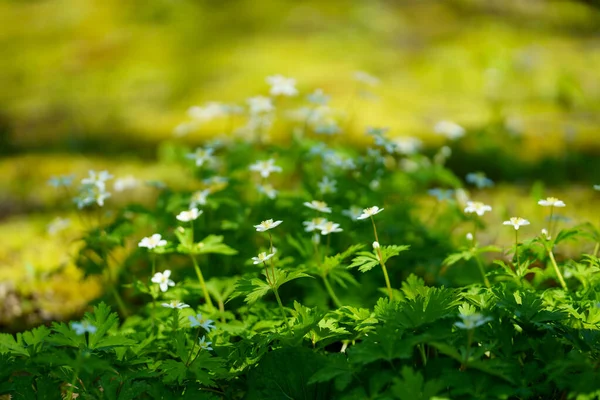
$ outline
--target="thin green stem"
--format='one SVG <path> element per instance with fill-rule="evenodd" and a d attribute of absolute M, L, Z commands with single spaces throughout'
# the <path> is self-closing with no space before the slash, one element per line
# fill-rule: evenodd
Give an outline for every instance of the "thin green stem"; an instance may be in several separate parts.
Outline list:
<path fill-rule="evenodd" d="M 594 257 L 598 257 L 598 253 L 600 249 L 600 241 L 598 242 L 597 242 L 594 249 L 592 254 L 593 254 Z"/>
<path fill-rule="evenodd" d="M 291 332 L 291 327 L 287 318 L 282 302 L 278 293 L 278 292 L 277 288 L 273 287 L 273 290 L 275 295 L 283 317 L 285 321 L 289 331 Z"/>
<path fill-rule="evenodd" d="M 199 327 L 196 334 L 192 347 L 189 353 L 185 363 L 186 367 L 189 367 L 189 362 L 190 360 L 196 345 L 196 343 L 198 340 L 201 328 L 202 327 Z"/>
<path fill-rule="evenodd" d="M 554 212 L 554 206 L 550 206 L 549 226 L 549 234 L 552 239 L 554 236 L 554 231 L 555 227 L 553 214 Z"/>
<path fill-rule="evenodd" d="M 207 304 L 210 308 L 214 308 L 211 297 L 210 296 L 208 292 L 204 278 L 200 268 L 194 256 L 195 255 L 190 254 L 191 259 L 192 259 L 195 270 L 196 273 L 201 285 L 205 299 Z"/>
<path fill-rule="evenodd" d="M 483 279 L 484 283 L 487 288 L 490 288 L 490 283 L 485 273 L 485 270 L 483 265 L 478 255 L 475 258 L 478 268 L 479 269 Z"/>
<path fill-rule="evenodd" d="M 323 275 L 322 277 L 327 291 L 331 298 L 337 308 L 341 308 L 343 306 L 339 299 L 336 295 L 327 277 L 327 275 Z"/>
<path fill-rule="evenodd" d="M 81 363 L 81 356 L 79 352 L 77 355 L 76 364 L 76 368 L 75 368 L 72 380 L 69 386 L 68 392 L 65 398 L 68 399 L 72 399 L 73 397 L 73 393 L 75 386 L 76 381 L 77 381 L 80 369 Z"/>
<path fill-rule="evenodd" d="M 515 252 L 517 264 L 517 268 L 515 269 L 519 270 L 520 266 L 519 254 L 518 247 L 518 231 L 519 230 L 515 229 Z"/>
<path fill-rule="evenodd" d="M 552 264 L 559 281 L 562 287 L 565 291 L 568 290 L 567 285 L 564 279 L 562 274 L 559 269 L 552 251 L 552 249 L 548 249 L 548 253 Z"/>
<path fill-rule="evenodd" d="M 120 295 L 118 291 L 114 286 L 115 285 L 111 285 L 111 292 L 112 292 L 118 307 L 123 317 L 127 317 L 129 314 L 127 308 Z"/>
<path fill-rule="evenodd" d="M 388 293 L 390 300 L 393 300 L 393 292 L 390 281 L 386 266 L 385 265 L 381 251 L 379 245 L 376 249 L 377 252 L 380 265 L 381 265 L 385 280 L 388 291 Z M 379 241 L 375 223 L 373 218 L 371 215 L 371 219 L 374 232 L 375 239 L 378 244 L 380 242 Z"/>

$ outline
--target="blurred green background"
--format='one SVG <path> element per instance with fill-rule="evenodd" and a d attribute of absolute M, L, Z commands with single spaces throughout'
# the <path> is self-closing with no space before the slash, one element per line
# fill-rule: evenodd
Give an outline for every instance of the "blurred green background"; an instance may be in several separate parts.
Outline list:
<path fill-rule="evenodd" d="M 358 147 L 365 144 L 364 130 L 368 126 L 389 126 L 391 134 L 419 136 L 433 149 L 443 142 L 432 130 L 438 120 L 453 120 L 468 129 L 468 135 L 455 150 L 451 165 L 459 175 L 479 169 L 510 185 L 541 181 L 547 185 L 561 185 L 560 193 L 575 193 L 593 216 L 591 190 L 580 190 L 600 181 L 600 8 L 592 1 L 489 0 L 407 1 L 294 1 L 272 0 L 193 1 L 179 0 L 5 0 L 0 3 L 0 156 L 0 298 L 7 316 L 8 298 L 22 282 L 45 281 L 57 315 L 65 298 L 81 296 L 65 313 L 75 310 L 100 291 L 93 281 L 66 289 L 62 280 L 52 286 L 42 273 L 60 267 L 68 271 L 69 261 L 60 261 L 72 250 L 63 249 L 66 238 L 46 235 L 46 224 L 57 215 L 68 216 L 71 211 L 58 208 L 57 193 L 45 183 L 50 176 L 106 168 L 119 177 L 132 174 L 144 180 L 177 176 L 178 168 L 157 163 L 161 142 L 172 140 L 174 128 L 185 119 L 188 107 L 210 101 L 243 104 L 247 97 L 269 93 L 264 77 L 278 73 L 296 78 L 302 95 L 319 87 L 332 96 L 332 105 L 353 116 L 345 132 Z M 369 99 L 357 99 L 353 73 L 358 70 L 366 71 L 382 80 Z M 224 126 L 210 124 L 185 138 L 191 144 L 221 133 Z M 528 195 L 528 190 L 510 189 L 511 196 Z M 289 135 L 289 130 L 274 132 L 281 140 Z M 39 304 L 38 286 L 30 294 Z"/>

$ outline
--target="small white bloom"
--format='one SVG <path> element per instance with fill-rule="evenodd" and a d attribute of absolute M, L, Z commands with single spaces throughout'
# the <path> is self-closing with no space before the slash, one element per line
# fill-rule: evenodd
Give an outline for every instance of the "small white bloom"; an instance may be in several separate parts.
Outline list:
<path fill-rule="evenodd" d="M 82 335 L 87 332 L 91 334 L 93 334 L 97 331 L 97 327 L 84 320 L 85 321 L 77 322 L 72 322 L 71 325 L 72 329 L 74 330 L 77 335 Z"/>
<path fill-rule="evenodd" d="M 212 342 L 206 342 L 205 337 L 204 335 L 203 337 L 199 339 L 199 345 L 200 349 L 205 350 L 213 350 L 211 346 L 212 344 Z"/>
<path fill-rule="evenodd" d="M 187 135 L 197 129 L 198 127 L 197 123 L 193 122 L 184 122 L 179 124 L 175 127 L 173 131 L 173 135 L 177 137 L 182 137 Z"/>
<path fill-rule="evenodd" d="M 166 270 L 162 273 L 159 272 L 155 273 L 155 274 L 151 280 L 154 284 L 155 283 L 159 284 L 161 292 L 165 292 L 169 289 L 167 288 L 175 286 L 175 282 L 170 279 L 169 278 L 171 274 L 171 270 Z"/>
<path fill-rule="evenodd" d="M 84 185 L 93 185 L 97 187 L 103 191 L 105 188 L 105 182 L 108 180 L 113 178 L 113 176 L 109 174 L 106 170 L 98 172 L 90 169 L 88 178 L 81 179 L 81 183 Z"/>
<path fill-rule="evenodd" d="M 461 329 L 471 330 L 484 324 L 492 320 L 490 319 L 492 318 L 486 317 L 479 313 L 468 314 L 470 315 L 460 314 L 459 316 L 462 320 L 462 322 L 456 322 L 454 325 Z"/>
<path fill-rule="evenodd" d="M 162 239 L 161 235 L 157 233 L 158 234 L 154 234 L 150 237 L 145 237 L 139 242 L 138 246 L 140 247 L 144 247 L 149 249 L 153 249 L 157 247 L 162 247 L 166 245 L 167 241 L 163 239 Z"/>
<path fill-rule="evenodd" d="M 478 202 L 468 201 L 466 206 L 464 210 L 465 213 L 476 213 L 477 215 L 482 216 L 487 212 L 492 210 L 492 207 L 481 202 Z"/>
<path fill-rule="evenodd" d="M 53 187 L 57 188 L 61 186 L 70 187 L 74 179 L 74 175 L 65 175 L 63 176 L 53 176 L 48 180 L 48 184 Z"/>
<path fill-rule="evenodd" d="M 423 142 L 417 138 L 411 137 L 402 136 L 400 137 L 396 137 L 391 140 L 394 145 L 395 152 L 399 154 L 406 155 L 411 155 L 417 153 L 421 149 Z"/>
<path fill-rule="evenodd" d="M 326 235 L 331 233 L 335 233 L 343 231 L 343 229 L 339 227 L 340 225 L 336 223 L 330 222 L 332 221 L 327 221 L 321 228 L 321 235 Z"/>
<path fill-rule="evenodd" d="M 327 219 L 323 218 L 313 218 L 312 220 L 308 221 L 304 221 L 303 223 L 305 226 L 305 231 L 307 232 L 311 232 L 317 230 L 322 230 L 324 224 L 328 222 Z"/>
<path fill-rule="evenodd" d="M 254 225 L 254 226 L 258 232 L 263 232 L 271 229 L 277 226 L 283 222 L 281 220 L 277 221 L 273 221 L 273 219 L 269 219 L 265 221 L 263 221 L 258 225 Z"/>
<path fill-rule="evenodd" d="M 216 327 L 213 320 L 203 318 L 202 314 L 198 314 L 195 316 L 189 316 L 188 318 L 190 322 L 190 326 L 193 327 L 201 327 L 205 330 L 210 333 L 211 330 L 215 330 L 217 328 Z"/>
<path fill-rule="evenodd" d="M 259 192 L 265 195 L 270 199 L 275 199 L 277 196 L 278 191 L 274 189 L 273 185 L 266 183 L 268 184 L 261 185 L 257 185 L 257 188 Z"/>
<path fill-rule="evenodd" d="M 319 105 L 323 105 L 327 104 L 330 98 L 330 96 L 324 94 L 323 90 L 321 89 L 316 89 L 315 91 L 307 96 L 307 100 L 311 103 Z"/>
<path fill-rule="evenodd" d="M 274 110 L 274 106 L 273 106 L 271 98 L 263 96 L 257 96 L 247 99 L 247 102 L 249 106 L 251 114 L 260 114 L 270 112 Z"/>
<path fill-rule="evenodd" d="M 451 140 L 455 140 L 462 137 L 465 133 L 465 129 L 459 125 L 451 121 L 444 121 L 446 120 L 437 122 L 434 127 L 434 132 L 438 134 L 442 135 Z"/>
<path fill-rule="evenodd" d="M 317 183 L 319 190 L 322 194 L 332 193 L 336 193 L 337 192 L 337 188 L 336 187 L 337 181 L 335 180 L 331 180 L 326 176 L 325 175 L 321 181 Z"/>
<path fill-rule="evenodd" d="M 133 176 L 129 175 L 122 178 L 116 179 L 113 185 L 114 190 L 118 192 L 121 192 L 125 190 L 133 189 L 139 186 L 140 182 L 140 181 Z"/>
<path fill-rule="evenodd" d="M 379 80 L 378 78 L 363 71 L 355 71 L 354 75 L 354 79 L 358 81 L 359 82 L 364 83 L 370 86 L 375 86 L 379 84 Z"/>
<path fill-rule="evenodd" d="M 257 257 L 252 257 L 253 263 L 254 265 L 259 264 L 265 262 L 271 258 L 275 255 L 275 252 L 271 253 L 261 252 L 263 253 L 259 253 Z"/>
<path fill-rule="evenodd" d="M 302 204 L 309 208 L 316 210 L 320 212 L 329 213 L 331 213 L 331 208 L 328 207 L 326 203 L 321 201 L 314 200 L 310 202 L 305 202 Z"/>
<path fill-rule="evenodd" d="M 274 75 L 266 78 L 267 83 L 271 86 L 270 93 L 273 96 L 281 95 L 288 96 L 294 96 L 298 94 L 298 90 L 295 88 L 296 80 L 293 78 L 288 78 L 281 75 Z"/>
<path fill-rule="evenodd" d="M 282 168 L 274 164 L 276 160 L 272 159 L 262 160 L 255 163 L 249 166 L 249 170 L 261 173 L 260 176 L 267 179 L 272 172 L 282 172 Z"/>
<path fill-rule="evenodd" d="M 380 246 L 379 242 L 375 241 L 372 244 L 373 249 L 379 249 L 380 247 Z"/>
<path fill-rule="evenodd" d="M 517 230 L 522 226 L 529 225 L 530 223 L 529 221 L 520 217 L 511 217 L 510 220 L 506 221 L 503 222 L 503 225 L 509 225 L 513 226 L 515 230 Z"/>
<path fill-rule="evenodd" d="M 211 191 L 210 189 L 205 189 L 203 190 L 194 192 L 192 195 L 190 203 L 190 208 L 192 209 L 198 206 L 198 205 L 202 205 L 202 206 L 207 204 L 207 198 Z"/>
<path fill-rule="evenodd" d="M 556 198 L 552 197 L 548 197 L 548 198 L 541 200 L 538 201 L 538 204 L 542 206 L 560 207 L 564 207 L 566 206 L 564 202 Z"/>
<path fill-rule="evenodd" d="M 57 217 L 49 224 L 48 223 L 47 230 L 48 234 L 53 235 L 67 228 L 70 224 L 70 219 Z"/>
<path fill-rule="evenodd" d="M 163 307 L 175 309 L 181 309 L 190 307 L 188 304 L 182 303 L 178 300 L 172 300 L 168 303 L 163 303 L 161 304 Z"/>
<path fill-rule="evenodd" d="M 214 162 L 215 157 L 213 156 L 214 150 L 213 148 L 206 148 L 208 149 L 201 148 L 197 148 L 194 153 L 190 153 L 186 155 L 186 158 L 194 160 L 196 166 L 199 167 L 203 166 L 204 164 L 208 164 Z"/>
<path fill-rule="evenodd" d="M 204 107 L 196 106 L 190 107 L 187 112 L 189 117 L 199 122 L 207 122 L 213 119 L 226 115 L 226 110 L 225 106 L 220 103 L 216 102 L 208 102 Z"/>
<path fill-rule="evenodd" d="M 317 245 L 320 244 L 321 239 L 321 235 L 319 233 L 315 233 L 311 238 L 311 241 L 315 244 Z"/>
<path fill-rule="evenodd" d="M 378 206 L 374 206 L 369 208 L 363 209 L 363 210 L 362 214 L 356 219 L 360 219 L 360 220 L 368 218 L 373 216 L 384 210 L 384 208 L 381 208 L 381 210 Z"/>
<path fill-rule="evenodd" d="M 184 222 L 188 222 L 192 221 L 196 219 L 201 215 L 203 211 L 199 210 L 197 209 L 199 208 L 193 208 L 189 210 L 180 212 L 177 216 L 176 215 L 177 220 Z"/>
<path fill-rule="evenodd" d="M 599 191 L 600 191 L 600 185 L 595 185 L 593 186 L 594 190 Z"/>
<path fill-rule="evenodd" d="M 474 237 L 472 233 L 470 232 L 466 234 L 466 239 L 469 241 L 473 241 L 474 239 Z"/>
<path fill-rule="evenodd" d="M 551 239 L 551 235 L 550 237 L 548 230 L 545 228 L 544 227 L 541 231 L 541 235 L 547 240 L 550 240 Z"/>
<path fill-rule="evenodd" d="M 362 213 L 362 208 L 361 208 L 357 206 L 352 206 L 348 209 L 342 211 L 342 214 L 348 217 L 353 220 L 358 220 Z"/>

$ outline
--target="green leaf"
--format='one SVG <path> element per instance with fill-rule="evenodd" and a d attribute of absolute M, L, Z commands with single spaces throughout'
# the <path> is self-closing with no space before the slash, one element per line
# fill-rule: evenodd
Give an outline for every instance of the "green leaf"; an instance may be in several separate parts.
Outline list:
<path fill-rule="evenodd" d="M 334 379 L 334 384 L 337 391 L 342 391 L 351 383 L 353 376 L 353 369 L 351 365 L 348 361 L 346 355 L 337 353 L 339 354 L 333 354 L 327 357 L 327 364 L 322 368 L 315 372 L 310 378 L 308 382 L 310 384 L 328 382 Z"/>
<path fill-rule="evenodd" d="M 434 396 L 442 391 L 446 385 L 444 382 L 437 380 L 430 380 L 426 382 L 420 372 L 416 372 L 410 367 L 407 366 L 403 367 L 401 372 L 402 378 L 395 378 L 391 389 L 392 393 L 400 400 L 429 400 Z"/>
<path fill-rule="evenodd" d="M 208 254 L 210 253 L 226 255 L 234 255 L 238 253 L 238 251 L 234 249 L 223 243 L 223 236 L 214 235 L 210 235 L 198 243 L 194 244 L 191 249 L 192 254 Z"/>
<path fill-rule="evenodd" d="M 252 304 L 267 294 L 271 289 L 268 283 L 260 279 L 256 278 L 242 278 L 237 281 L 235 287 L 235 291 L 231 294 L 230 300 L 241 295 L 245 295 L 245 303 Z"/>
<path fill-rule="evenodd" d="M 11 334 L 0 333 L 0 354 L 17 354 L 29 357 L 29 354 L 22 342 L 18 342 Z"/>

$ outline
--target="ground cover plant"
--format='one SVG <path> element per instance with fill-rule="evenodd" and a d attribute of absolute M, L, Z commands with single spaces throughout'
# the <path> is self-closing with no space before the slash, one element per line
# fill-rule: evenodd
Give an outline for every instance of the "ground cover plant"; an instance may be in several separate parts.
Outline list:
<path fill-rule="evenodd" d="M 343 132 L 356 111 L 341 112 L 328 107 L 329 95 L 319 89 L 300 95 L 293 78 L 268 76 L 269 95 L 252 97 L 241 105 L 211 103 L 190 108 L 190 119 L 175 128 L 176 139 L 163 147 L 166 157 L 185 166 L 191 182 L 187 187 L 171 187 L 167 181 L 147 181 L 144 200 L 111 206 L 117 188 L 133 190 L 142 183 L 134 177 L 116 179 L 108 170 L 74 171 L 72 175 L 53 177 L 48 183 L 64 194 L 63 202 L 75 208 L 82 230 L 73 262 L 82 273 L 100 281 L 105 292 L 78 321 L 54 322 L 15 334 L 0 334 L 0 393 L 4 398 L 131 399 L 144 398 L 237 399 L 593 399 L 600 397 L 598 376 L 600 343 L 600 221 L 565 221 L 575 204 L 544 189 L 529 205 L 482 203 L 493 182 L 480 170 L 461 177 L 447 167 L 455 145 L 470 133 L 452 121 L 439 121 L 432 129 L 446 141 L 439 149 L 427 149 L 415 137 L 399 136 L 383 127 L 364 127 L 369 148 L 354 148 L 345 142 Z M 225 134 L 195 148 L 180 138 L 196 134 L 208 122 L 223 123 Z M 366 98 L 378 79 L 362 71 L 356 74 L 357 96 Z M 289 141 L 273 142 L 270 133 L 279 128 L 289 130 Z M 570 257 L 563 250 L 571 243 L 577 243 L 582 252 Z M 489 217 L 503 208 L 502 223 L 489 224 Z M 51 227 L 58 232 L 70 223 L 59 218 Z M 536 208 L 539 212 L 531 216 L 520 212 Z"/>

